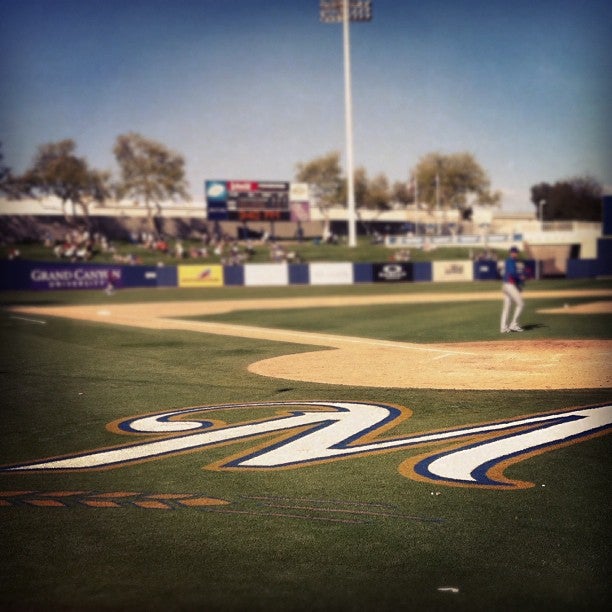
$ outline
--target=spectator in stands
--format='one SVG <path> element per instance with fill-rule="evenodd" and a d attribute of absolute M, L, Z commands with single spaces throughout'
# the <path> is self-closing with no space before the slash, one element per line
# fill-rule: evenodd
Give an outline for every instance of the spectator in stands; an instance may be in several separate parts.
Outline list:
<path fill-rule="evenodd" d="M 254 246 L 252 240 L 249 239 L 246 244 L 246 252 L 247 260 L 249 260 L 254 256 L 255 252 Z"/>
<path fill-rule="evenodd" d="M 163 238 L 160 238 L 155 244 L 155 249 L 160 252 L 164 254 L 167 254 L 169 249 L 168 244 Z"/>
<path fill-rule="evenodd" d="M 270 257 L 272 261 L 277 263 L 281 262 L 286 261 L 286 254 L 284 248 L 276 242 L 272 242 L 270 246 Z"/>
<path fill-rule="evenodd" d="M 175 244 L 175 257 L 178 259 L 183 259 L 185 251 L 181 240 L 177 240 Z"/>
<path fill-rule="evenodd" d="M 371 242 L 371 243 L 376 245 L 385 243 L 384 242 L 384 237 L 376 230 L 375 229 L 372 235 Z"/>
<path fill-rule="evenodd" d="M 410 251 L 406 249 L 402 249 L 400 250 L 394 254 L 393 259 L 395 261 L 402 262 L 406 262 L 410 261 L 411 257 Z"/>

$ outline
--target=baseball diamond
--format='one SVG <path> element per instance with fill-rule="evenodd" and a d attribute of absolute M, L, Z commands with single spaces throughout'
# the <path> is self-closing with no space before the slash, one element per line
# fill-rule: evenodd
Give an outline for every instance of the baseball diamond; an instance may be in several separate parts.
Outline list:
<path fill-rule="evenodd" d="M 612 496 L 612 131 L 609 126 L 612 2 L 449 0 L 417 3 L 392 0 L 0 0 L 3 92 L 0 119 L 0 612 L 608 612 L 612 607 L 610 503 Z"/>
<path fill-rule="evenodd" d="M 585 281 L 534 281 L 525 290 L 524 334 L 499 334 L 500 291 L 485 284 L 431 286 L 160 288 L 5 294 L 0 319 L 0 367 L 3 401 L 0 455 L 0 510 L 5 557 L 0 575 L 0 609 L 65 610 L 339 610 L 490 610 L 538 612 L 548 605 L 563 611 L 609 609 L 608 463 L 611 425 L 612 289 L 608 280 Z"/>

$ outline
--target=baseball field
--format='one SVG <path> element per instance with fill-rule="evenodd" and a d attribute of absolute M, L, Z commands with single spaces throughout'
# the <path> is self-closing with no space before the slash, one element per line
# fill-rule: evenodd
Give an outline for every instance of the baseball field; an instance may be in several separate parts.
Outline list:
<path fill-rule="evenodd" d="M 132 290 L 0 294 L 2 433 L 0 452 L 0 510 L 4 555 L 0 580 L 0 610 L 608 610 L 610 605 L 610 480 L 608 475 L 612 394 L 612 280 L 548 280 L 529 283 L 521 333 L 499 334 L 501 292 L 497 282 L 465 283 Z"/>

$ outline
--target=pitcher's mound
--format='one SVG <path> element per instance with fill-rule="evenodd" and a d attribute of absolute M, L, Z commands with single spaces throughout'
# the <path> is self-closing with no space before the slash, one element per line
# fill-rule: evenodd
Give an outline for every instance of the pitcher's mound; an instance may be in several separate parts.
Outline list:
<path fill-rule="evenodd" d="M 596 388 L 612 387 L 612 341 L 544 340 L 514 342 L 502 341 L 453 344 L 378 346 L 358 347 L 347 344 L 331 350 L 281 356 L 251 364 L 249 371 L 266 376 L 295 380 L 341 385 L 377 387 L 491 390 L 513 389 L 520 390 Z"/>

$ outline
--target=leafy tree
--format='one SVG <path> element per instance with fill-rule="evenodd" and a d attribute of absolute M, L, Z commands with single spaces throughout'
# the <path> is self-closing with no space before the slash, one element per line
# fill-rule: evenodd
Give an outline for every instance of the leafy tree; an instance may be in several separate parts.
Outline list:
<path fill-rule="evenodd" d="M 296 181 L 308 183 L 317 205 L 325 218 L 326 232 L 329 231 L 328 209 L 345 201 L 343 197 L 345 187 L 340 164 L 340 152 L 334 151 L 307 162 L 296 164 Z"/>
<path fill-rule="evenodd" d="M 85 158 L 77 157 L 75 153 L 76 146 L 73 140 L 66 139 L 61 141 L 40 145 L 30 168 L 18 180 L 23 192 L 36 197 L 43 196 L 57 196 L 61 201 L 64 214 L 67 219 L 66 206 L 69 202 L 72 206 L 72 215 L 76 217 L 76 210 L 79 206 L 88 224 L 89 206 L 93 201 L 102 202 L 109 196 L 109 174 L 90 168 Z"/>
<path fill-rule="evenodd" d="M 390 193 L 390 189 L 388 180 L 385 174 L 380 173 L 368 182 L 367 186 L 366 197 L 362 205 L 369 209 L 382 210 L 389 210 Z"/>
<path fill-rule="evenodd" d="M 369 185 L 369 181 L 365 167 L 358 167 L 354 173 L 354 191 L 356 208 L 365 207 L 368 199 Z M 345 181 L 342 186 L 342 201 L 346 201 L 347 197 L 347 186 Z"/>
<path fill-rule="evenodd" d="M 153 217 L 153 208 L 158 218 L 161 214 L 162 202 L 172 200 L 179 200 L 188 198 L 184 158 L 179 154 L 170 150 L 160 143 L 146 138 L 136 133 L 128 133 L 117 137 L 114 148 L 114 154 L 120 169 L 120 180 L 117 186 L 117 197 L 130 199 L 146 207 L 149 222 L 152 229 L 159 230 Z"/>
<path fill-rule="evenodd" d="M 601 221 L 602 215 L 602 187 L 593 177 L 585 176 L 557 182 L 552 185 L 544 182 L 531 186 L 531 200 L 536 207 L 538 215 L 542 214 L 542 218 L 549 221 L 562 220 L 597 221 Z"/>
<path fill-rule="evenodd" d="M 419 200 L 426 203 L 429 209 L 433 209 L 438 205 L 443 209 L 458 209 L 463 212 L 474 204 L 481 205 L 497 205 L 502 195 L 498 192 L 491 192 L 489 178 L 472 154 L 465 152 L 446 155 L 439 153 L 431 153 L 421 158 L 413 172 L 419 191 Z"/>
<path fill-rule="evenodd" d="M 304 164 L 297 164 L 296 180 L 309 183 L 313 191 L 318 204 L 322 210 L 346 202 L 346 181 L 342 174 L 340 163 L 340 153 L 332 152 Z M 387 177 L 382 173 L 370 180 L 364 167 L 358 167 L 354 173 L 354 186 L 356 207 L 387 209 L 390 197 L 390 190 Z"/>
<path fill-rule="evenodd" d="M 342 203 L 343 183 L 342 173 L 340 165 L 340 152 L 334 151 L 304 163 L 299 163 L 296 167 L 296 180 L 300 182 L 309 183 L 317 204 L 323 209 Z"/>
<path fill-rule="evenodd" d="M 358 167 L 354 173 L 354 184 L 355 200 L 358 218 L 365 229 L 366 233 L 370 234 L 370 225 L 359 216 L 359 209 L 367 209 L 381 211 L 389 209 L 390 191 L 388 180 L 386 176 L 382 173 L 370 180 L 364 167 Z M 343 182 L 341 190 L 341 202 L 346 201 L 346 182 Z"/>
<path fill-rule="evenodd" d="M 401 181 L 396 181 L 393 185 L 391 189 L 391 199 L 401 204 L 406 205 L 411 204 L 415 202 L 415 194 L 414 185 Z"/>

